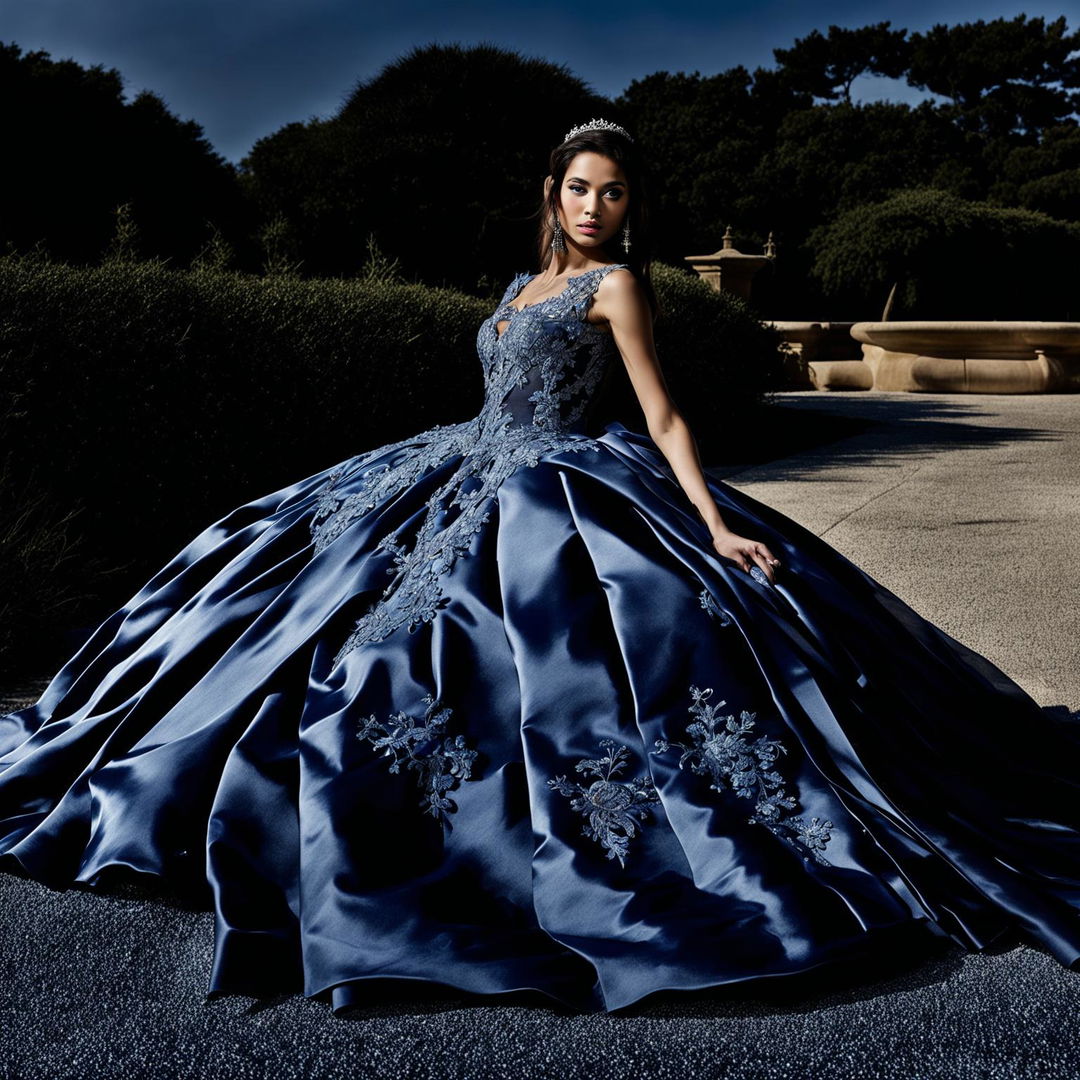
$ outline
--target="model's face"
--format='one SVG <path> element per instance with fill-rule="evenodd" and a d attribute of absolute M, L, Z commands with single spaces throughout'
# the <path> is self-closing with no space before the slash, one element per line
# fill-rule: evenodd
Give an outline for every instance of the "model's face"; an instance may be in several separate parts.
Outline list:
<path fill-rule="evenodd" d="M 598 248 L 616 236 L 622 227 L 628 211 L 628 189 L 626 177 L 620 166 L 609 158 L 594 152 L 581 152 L 572 159 L 566 171 L 559 193 L 560 217 L 566 240 L 584 249 Z"/>

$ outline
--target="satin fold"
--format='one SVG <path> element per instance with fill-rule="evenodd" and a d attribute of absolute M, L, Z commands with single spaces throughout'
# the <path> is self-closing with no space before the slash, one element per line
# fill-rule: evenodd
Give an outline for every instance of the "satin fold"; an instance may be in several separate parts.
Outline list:
<path fill-rule="evenodd" d="M 784 564 L 773 587 L 721 558 L 658 448 L 648 437 L 612 422 L 589 450 L 557 448 L 503 479 L 485 524 L 445 576 L 435 617 L 337 656 L 352 627 L 384 589 L 395 564 L 380 539 L 417 530 L 430 498 L 463 460 L 453 454 L 353 521 L 318 551 L 309 526 L 332 475 L 346 495 L 424 446 L 422 437 L 346 461 L 242 506 L 201 532 L 84 642 L 33 705 L 0 718 L 0 853 L 49 886 L 100 885 L 116 870 L 154 875 L 203 897 L 216 915 L 211 991 L 324 995 L 337 1010 L 359 1001 L 371 979 L 424 980 L 486 995 L 533 989 L 576 1009 L 620 1009 L 659 989 L 695 989 L 801 972 L 872 950 L 894 932 L 945 934 L 973 950 L 1010 935 L 1042 945 L 1070 967 L 1080 959 L 1080 741 L 993 664 L 949 636 L 800 525 L 717 479 L 707 483 L 731 529 L 764 541 Z"/>

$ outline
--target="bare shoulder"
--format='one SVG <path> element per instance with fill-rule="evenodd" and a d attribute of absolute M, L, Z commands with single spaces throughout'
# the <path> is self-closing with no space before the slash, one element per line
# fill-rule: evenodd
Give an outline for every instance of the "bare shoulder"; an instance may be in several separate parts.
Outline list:
<path fill-rule="evenodd" d="M 625 266 L 620 266 L 605 275 L 597 289 L 597 296 L 604 295 L 614 297 L 630 298 L 641 293 L 641 286 L 636 276 L 630 268 Z"/>

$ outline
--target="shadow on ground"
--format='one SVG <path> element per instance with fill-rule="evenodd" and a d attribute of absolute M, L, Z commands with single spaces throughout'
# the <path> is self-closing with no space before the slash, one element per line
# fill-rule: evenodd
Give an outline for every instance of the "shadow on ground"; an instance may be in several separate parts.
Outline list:
<path fill-rule="evenodd" d="M 709 474 L 721 479 L 759 464 L 774 463 L 770 473 L 775 480 L 812 478 L 815 473 L 826 468 L 833 470 L 847 463 L 865 465 L 869 457 L 886 467 L 898 455 L 910 460 L 949 448 L 982 448 L 1020 440 L 1049 442 L 1065 435 L 1041 429 L 971 424 L 971 419 L 986 410 L 984 403 L 910 394 L 869 397 L 853 394 L 842 396 L 822 393 L 802 396 L 778 395 L 771 404 L 763 405 L 737 437 L 725 442 L 708 440 L 715 449 L 704 457 Z M 872 439 L 863 441 L 855 437 L 871 433 Z M 796 457 L 787 468 L 781 459 Z"/>

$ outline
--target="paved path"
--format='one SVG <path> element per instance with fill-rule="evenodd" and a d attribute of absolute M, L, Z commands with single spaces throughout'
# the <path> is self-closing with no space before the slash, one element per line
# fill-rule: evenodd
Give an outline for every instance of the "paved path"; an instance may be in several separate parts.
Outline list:
<path fill-rule="evenodd" d="M 0 1077 L 111 1077 L 440 1078 L 791 1078 L 799 1080 L 1064 1077 L 1080 1075 L 1075 1033 L 1080 1003 L 1080 978 L 1040 952 L 1022 947 L 973 956 L 947 945 L 904 966 L 849 975 L 818 989 L 773 986 L 652 999 L 625 1014 L 571 1017 L 547 1006 L 466 1001 L 454 993 L 385 991 L 349 1019 L 334 1018 L 325 1005 L 294 996 L 262 1006 L 239 996 L 202 1003 L 211 953 L 211 919 L 130 887 L 109 896 L 61 893 L 0 873 Z M 784 407 L 868 416 L 878 422 L 858 436 L 724 478 L 822 535 L 919 611 L 1002 667 L 1044 704 L 1080 708 L 1077 611 L 1080 504 L 1080 395 L 1027 397 L 825 393 L 782 394 Z"/>
<path fill-rule="evenodd" d="M 778 395 L 784 407 L 835 413 L 878 421 L 862 434 L 725 477 L 726 481 L 783 512 L 823 538 L 940 627 L 1002 668 L 1041 704 L 1080 708 L 1080 395 L 961 395 L 872 392 L 830 393 L 809 391 Z"/>

